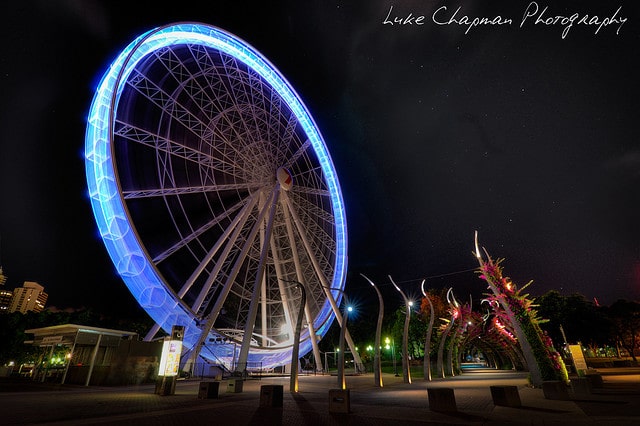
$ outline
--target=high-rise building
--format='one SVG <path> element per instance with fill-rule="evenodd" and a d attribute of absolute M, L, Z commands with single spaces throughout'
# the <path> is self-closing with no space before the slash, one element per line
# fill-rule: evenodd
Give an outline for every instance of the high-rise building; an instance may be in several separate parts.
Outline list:
<path fill-rule="evenodd" d="M 29 311 L 39 312 L 43 311 L 48 297 L 47 293 L 44 292 L 44 287 L 35 282 L 31 282 L 25 281 L 23 287 L 14 289 L 12 298 L 9 306 L 8 313 L 15 312 L 25 313 Z"/>
<path fill-rule="evenodd" d="M 13 292 L 10 290 L 0 288 L 0 314 L 7 313 L 8 313 L 9 306 L 12 298 Z"/>
<path fill-rule="evenodd" d="M 0 266 L 0 314 L 8 312 L 9 306 L 13 293 L 11 290 L 4 289 L 4 286 L 7 280 L 6 276 L 3 272 L 2 266 Z"/>

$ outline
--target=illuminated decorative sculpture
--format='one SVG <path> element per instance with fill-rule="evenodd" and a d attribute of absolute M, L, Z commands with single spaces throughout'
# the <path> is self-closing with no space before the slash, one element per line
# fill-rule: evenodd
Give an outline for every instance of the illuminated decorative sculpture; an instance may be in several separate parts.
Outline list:
<path fill-rule="evenodd" d="M 442 328 L 442 331 L 440 337 L 436 365 L 436 373 L 438 377 L 444 378 L 446 377 L 446 373 L 444 361 L 444 352 L 448 337 L 455 324 L 455 322 L 459 315 L 458 307 L 459 307 L 455 298 L 451 299 L 450 295 L 452 294 L 452 287 L 447 292 L 447 300 L 449 304 L 451 317 Z"/>
<path fill-rule="evenodd" d="M 522 349 L 522 353 L 524 357 L 531 376 L 531 381 L 534 386 L 541 387 L 544 380 L 562 380 L 568 383 L 568 375 L 563 361 L 558 352 L 554 349 L 551 340 L 545 337 L 538 324 L 535 311 L 531 308 L 532 302 L 507 278 L 502 275 L 501 260 L 493 261 L 485 249 L 486 261 L 480 252 L 476 231 L 475 236 L 475 255 L 480 265 L 479 271 L 480 277 L 486 281 L 495 298 L 503 308 L 514 335 Z"/>

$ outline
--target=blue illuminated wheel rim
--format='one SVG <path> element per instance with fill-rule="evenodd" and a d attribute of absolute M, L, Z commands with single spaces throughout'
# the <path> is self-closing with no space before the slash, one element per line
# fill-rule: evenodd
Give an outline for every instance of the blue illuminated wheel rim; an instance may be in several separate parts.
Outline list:
<path fill-rule="evenodd" d="M 215 27 L 199 23 L 179 23 L 157 28 L 138 37 L 120 53 L 99 82 L 89 113 L 85 145 L 86 169 L 89 194 L 99 232 L 115 267 L 136 300 L 162 329 L 169 332 L 174 325 L 185 326 L 184 344 L 202 356 L 234 367 L 242 356 L 242 342 L 249 348 L 244 367 L 270 368 L 290 362 L 294 326 L 300 299 L 294 283 L 304 283 L 308 300 L 300 346 L 301 357 L 312 349 L 312 337 L 322 338 L 333 320 L 345 281 L 347 232 L 343 203 L 336 173 L 320 132 L 296 92 L 274 66 L 247 43 Z"/>

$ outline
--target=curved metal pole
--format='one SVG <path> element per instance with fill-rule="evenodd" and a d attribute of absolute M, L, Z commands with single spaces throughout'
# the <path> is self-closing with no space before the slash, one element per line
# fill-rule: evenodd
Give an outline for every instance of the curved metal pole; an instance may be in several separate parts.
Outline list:
<path fill-rule="evenodd" d="M 408 353 L 408 335 L 410 319 L 411 308 L 409 300 L 405 294 L 396 284 L 390 275 L 389 278 L 394 286 L 400 293 L 404 301 L 405 305 L 405 318 L 403 334 L 402 352 L 402 359 L 403 379 L 404 383 L 411 383 L 411 379 L 409 366 Z"/>
<path fill-rule="evenodd" d="M 437 375 L 442 378 L 445 378 L 446 376 L 444 368 L 444 348 L 446 340 L 454 324 L 455 318 L 452 316 L 451 320 L 445 329 L 440 338 L 439 346 L 437 356 L 437 363 L 436 365 Z M 451 291 L 451 288 L 448 290 Z"/>
<path fill-rule="evenodd" d="M 381 365 L 381 332 L 384 310 L 384 304 L 382 294 L 373 282 L 363 274 L 359 274 L 368 281 L 377 293 L 379 301 L 379 309 L 378 316 L 375 339 L 375 350 L 373 370 L 374 370 L 374 385 L 377 387 L 383 387 L 383 383 Z"/>
<path fill-rule="evenodd" d="M 449 347 L 447 353 L 446 362 L 447 374 L 453 377 L 456 375 L 454 370 L 453 361 L 453 349 L 459 335 L 459 330 L 461 330 L 464 325 L 463 319 L 459 310 L 459 304 L 453 294 L 451 287 L 447 293 L 447 300 L 451 306 L 458 310 L 459 318 L 459 322 L 455 329 L 452 338 L 452 343 Z"/>
<path fill-rule="evenodd" d="M 432 381 L 431 370 L 431 362 L 430 358 L 431 342 L 433 327 L 435 316 L 434 308 L 431 300 L 424 288 L 425 280 L 423 280 L 421 284 L 422 295 L 426 298 L 430 306 L 430 319 L 426 336 L 425 341 L 425 349 L 423 367 L 424 379 L 428 381 Z"/>

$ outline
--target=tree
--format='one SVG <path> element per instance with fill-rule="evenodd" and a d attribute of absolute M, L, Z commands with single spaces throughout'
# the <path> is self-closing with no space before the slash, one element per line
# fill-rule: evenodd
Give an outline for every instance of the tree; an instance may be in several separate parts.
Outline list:
<path fill-rule="evenodd" d="M 610 327 L 609 321 L 602 309 L 600 309 L 582 295 L 577 293 L 568 296 L 564 296 L 554 289 L 535 299 L 539 316 L 546 321 L 540 325 L 557 345 L 565 340 L 561 332 L 561 326 L 565 333 L 568 343 L 580 342 L 589 346 L 600 346 L 608 343 L 610 337 L 609 333 Z"/>
<path fill-rule="evenodd" d="M 635 351 L 639 346 L 640 342 L 640 303 L 624 300 L 618 300 L 607 309 L 607 312 L 612 324 L 612 333 L 615 337 L 616 341 L 629 353 L 635 364 L 636 360 Z"/>

